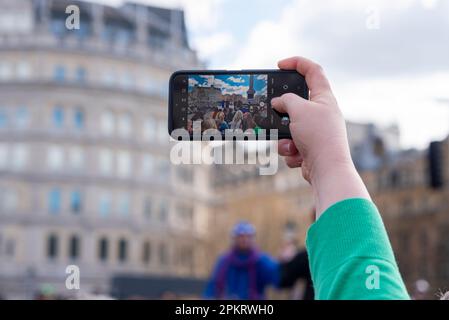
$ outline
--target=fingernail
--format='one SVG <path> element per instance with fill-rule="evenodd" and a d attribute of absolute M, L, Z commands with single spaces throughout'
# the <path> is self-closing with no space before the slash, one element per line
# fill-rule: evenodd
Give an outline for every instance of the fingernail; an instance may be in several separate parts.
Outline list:
<path fill-rule="evenodd" d="M 273 106 L 279 102 L 280 98 L 278 97 L 274 97 L 276 98 L 272 98 L 271 103 Z"/>
<path fill-rule="evenodd" d="M 283 145 L 282 148 L 284 152 L 285 153 L 290 154 L 291 152 L 291 143 L 287 143 Z"/>

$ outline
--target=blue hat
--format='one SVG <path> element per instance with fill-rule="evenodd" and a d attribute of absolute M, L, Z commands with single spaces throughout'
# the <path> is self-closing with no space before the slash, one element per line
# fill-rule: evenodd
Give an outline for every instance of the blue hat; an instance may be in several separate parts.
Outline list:
<path fill-rule="evenodd" d="M 232 236 L 247 235 L 254 235 L 256 232 L 256 230 L 254 226 L 248 222 L 244 221 L 240 221 L 242 222 L 237 223 L 232 230 Z"/>

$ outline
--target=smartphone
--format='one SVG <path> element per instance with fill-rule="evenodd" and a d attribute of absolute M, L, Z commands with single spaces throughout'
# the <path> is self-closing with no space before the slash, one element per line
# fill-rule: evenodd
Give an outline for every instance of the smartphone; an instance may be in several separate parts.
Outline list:
<path fill-rule="evenodd" d="M 258 140 L 270 140 L 272 129 L 277 129 L 277 139 L 291 138 L 288 114 L 279 113 L 271 107 L 271 99 L 289 92 L 294 93 L 306 99 L 309 99 L 309 91 L 304 77 L 295 71 L 275 70 L 242 70 L 188 71 L 178 71 L 172 74 L 169 85 L 169 132 L 172 137 L 179 140 L 179 136 L 174 135 L 175 129 L 184 129 L 188 134 L 191 140 L 200 140 L 204 134 L 212 129 L 218 132 L 224 141 L 227 133 L 243 132 L 248 133 L 254 132 Z"/>

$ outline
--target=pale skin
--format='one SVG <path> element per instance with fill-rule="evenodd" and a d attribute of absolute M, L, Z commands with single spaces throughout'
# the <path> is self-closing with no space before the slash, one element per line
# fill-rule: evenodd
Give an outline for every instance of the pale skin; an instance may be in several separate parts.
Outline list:
<path fill-rule="evenodd" d="M 313 190 L 317 219 L 330 206 L 342 200 L 350 198 L 364 198 L 370 200 L 370 196 L 351 159 L 347 137 L 345 121 L 322 68 L 317 64 L 303 57 L 292 57 L 278 62 L 279 68 L 285 70 L 295 70 L 300 74 L 304 75 L 310 91 L 310 101 L 292 93 L 288 93 L 276 98 L 272 99 L 271 103 L 273 108 L 280 112 L 289 114 L 292 140 L 286 139 L 279 141 L 278 150 L 279 154 L 285 157 L 286 164 L 291 168 L 301 168 L 303 177 L 311 184 Z"/>

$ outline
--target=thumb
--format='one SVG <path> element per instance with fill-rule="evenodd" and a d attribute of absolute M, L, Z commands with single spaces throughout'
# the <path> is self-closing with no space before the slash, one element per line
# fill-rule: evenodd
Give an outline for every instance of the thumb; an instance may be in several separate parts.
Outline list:
<path fill-rule="evenodd" d="M 303 109 L 309 101 L 293 93 L 286 93 L 280 97 L 272 98 L 271 103 L 272 107 L 277 111 L 281 113 L 287 113 L 290 117 L 294 117 L 297 114 L 301 113 Z"/>

